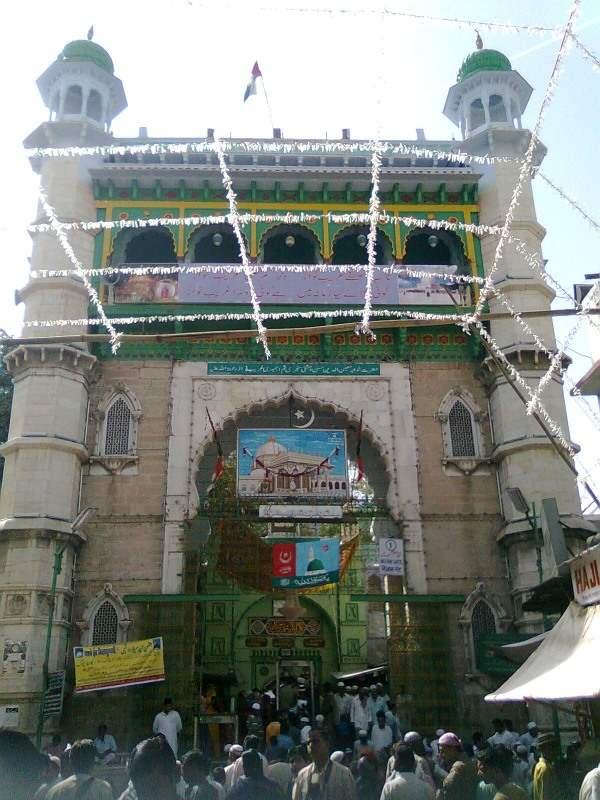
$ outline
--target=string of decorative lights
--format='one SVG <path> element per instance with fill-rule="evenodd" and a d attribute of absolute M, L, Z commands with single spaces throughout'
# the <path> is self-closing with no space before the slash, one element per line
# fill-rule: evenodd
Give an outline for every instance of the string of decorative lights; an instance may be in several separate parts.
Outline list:
<path fill-rule="evenodd" d="M 243 269 L 248 285 L 253 312 L 253 318 L 256 325 L 259 339 L 263 346 L 266 358 L 270 359 L 270 351 L 267 344 L 266 331 L 262 321 L 260 305 L 254 286 L 251 268 L 246 248 L 246 243 L 240 227 L 238 216 L 237 200 L 222 149 L 220 145 L 220 139 L 216 138 L 215 145 L 223 182 L 230 210 L 230 222 L 237 240 Z"/>
<path fill-rule="evenodd" d="M 597 221 L 586 212 L 578 202 L 565 193 L 563 189 L 558 186 L 539 170 L 535 173 L 564 200 L 588 222 L 596 231 L 600 231 L 600 223 Z"/>
<path fill-rule="evenodd" d="M 58 148 L 31 148 L 26 150 L 26 155 L 30 158 L 117 157 L 136 155 L 152 155 L 156 156 L 202 154 L 216 154 L 215 141 L 208 139 L 184 143 L 162 142 L 152 142 L 141 144 L 120 144 L 91 146 L 73 146 Z M 368 141 L 310 140 L 229 140 L 221 140 L 223 151 L 228 154 L 261 155 L 318 155 L 323 156 L 335 154 L 364 155 L 370 154 L 373 143 Z M 384 141 L 380 143 L 381 156 L 393 155 L 436 160 L 445 160 L 463 167 L 469 165 L 516 164 L 521 162 L 521 158 L 515 157 L 470 154 L 459 150 L 451 151 L 400 142 Z"/>
<path fill-rule="evenodd" d="M 481 291 L 473 314 L 469 315 L 468 321 L 474 323 L 478 320 L 485 304 L 493 289 L 493 280 L 502 258 L 503 252 L 519 200 L 525 185 L 526 178 L 530 175 L 532 163 L 544 116 L 552 100 L 560 74 L 563 61 L 571 42 L 570 34 L 580 9 L 580 0 L 572 0 L 567 21 L 559 48 L 540 108 L 530 138 L 526 153 L 522 161 L 518 176 L 496 248 L 493 261 Z"/>
<path fill-rule="evenodd" d="M 133 219 L 125 218 L 116 220 L 74 221 L 62 223 L 65 230 L 83 230 L 88 231 L 170 226 L 208 226 L 228 223 L 230 215 L 193 215 L 183 217 L 145 217 Z M 282 214 L 272 213 L 238 213 L 238 219 L 241 225 L 256 223 L 310 224 L 325 220 L 334 224 L 367 224 L 370 220 L 370 214 L 366 212 L 330 212 L 319 213 L 286 213 Z M 405 225 L 415 227 L 429 227 L 454 231 L 466 231 L 476 235 L 497 234 L 501 232 L 501 226 L 478 223 L 466 223 L 444 219 L 427 219 L 410 215 L 392 214 L 384 210 L 378 214 L 378 224 Z M 51 229 L 48 223 L 35 223 L 27 227 L 28 232 L 46 232 Z"/>
<path fill-rule="evenodd" d="M 588 59 L 592 64 L 592 68 L 596 71 L 600 72 L 600 59 L 583 44 L 579 37 L 574 34 L 572 34 L 573 41 L 577 47 L 587 60 Z"/>
<path fill-rule="evenodd" d="M 191 274 L 245 274 L 241 265 L 223 264 L 200 264 L 190 263 L 156 264 L 145 264 L 138 266 L 101 267 L 85 269 L 85 274 L 89 276 L 142 275 L 171 275 L 183 272 Z M 331 273 L 364 272 L 365 264 L 335 265 L 324 263 L 321 264 L 251 264 L 252 274 L 273 272 L 278 273 Z M 482 284 L 485 279 L 479 276 L 423 270 L 401 265 L 375 265 L 374 270 L 383 274 L 394 274 L 402 277 L 425 278 L 437 279 L 458 284 Z M 69 269 L 41 268 L 30 271 L 31 278 L 47 278 L 72 277 L 75 270 Z"/>
<path fill-rule="evenodd" d="M 49 220 L 53 232 L 56 236 L 64 251 L 87 290 L 89 296 L 99 315 L 99 320 L 106 328 L 109 333 L 112 352 L 116 353 L 119 347 L 119 335 L 106 315 L 97 292 L 86 274 L 83 266 L 77 257 L 61 224 L 54 209 L 49 202 L 44 188 L 40 185 L 39 192 L 39 200 L 42 207 Z"/>
<path fill-rule="evenodd" d="M 372 170 L 371 177 L 371 191 L 369 205 L 369 228 L 366 245 L 367 249 L 367 259 L 366 280 L 363 311 L 361 324 L 357 327 L 357 331 L 367 335 L 376 336 L 370 331 L 369 320 L 372 309 L 372 298 L 374 271 L 377 254 L 377 238 L 380 203 L 379 192 L 379 178 L 381 166 L 381 156 L 376 142 L 373 147 L 371 159 L 371 166 Z"/>
<path fill-rule="evenodd" d="M 552 33 L 557 34 L 562 32 L 561 27 L 555 27 L 483 20 L 455 17 L 448 17 L 394 10 L 386 7 L 372 8 L 365 6 L 349 8 L 339 7 L 321 7 L 305 6 L 299 7 L 278 5 L 273 7 L 258 7 L 252 6 L 253 11 L 267 12 L 300 13 L 304 14 L 311 13 L 319 14 L 360 16 L 361 15 L 382 15 L 386 17 L 395 17 L 403 19 L 409 19 L 417 22 L 450 24 L 459 27 L 471 28 L 477 27 L 487 30 L 508 33 L 528 32 L 538 34 Z M 214 4 L 207 3 L 202 0 L 185 0 L 185 4 L 191 7 L 210 9 L 214 9 Z"/>

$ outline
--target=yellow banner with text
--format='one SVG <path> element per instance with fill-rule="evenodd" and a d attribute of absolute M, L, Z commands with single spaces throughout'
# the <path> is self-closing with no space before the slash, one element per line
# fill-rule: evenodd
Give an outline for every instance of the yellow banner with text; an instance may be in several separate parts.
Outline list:
<path fill-rule="evenodd" d="M 163 681 L 165 677 L 163 645 L 162 636 L 133 642 L 73 647 L 75 670 L 75 693 L 81 693 L 111 689 Z"/>

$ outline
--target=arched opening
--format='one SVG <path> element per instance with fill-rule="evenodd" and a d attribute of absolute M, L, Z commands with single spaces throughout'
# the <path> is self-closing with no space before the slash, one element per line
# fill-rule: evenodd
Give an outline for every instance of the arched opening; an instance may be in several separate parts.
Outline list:
<path fill-rule="evenodd" d="M 313 264 L 320 263 L 320 244 L 315 234 L 310 230 L 299 225 L 279 225 L 266 232 L 262 241 L 262 263 L 269 264 Z"/>
<path fill-rule="evenodd" d="M 132 453 L 133 449 L 135 417 L 127 397 L 123 394 L 117 394 L 111 402 L 106 411 L 104 423 L 103 455 L 127 455 Z"/>
<path fill-rule="evenodd" d="M 471 619 L 471 631 L 475 664 L 479 668 L 481 657 L 481 644 L 485 637 L 496 633 L 496 623 L 494 615 L 486 600 L 480 599 L 473 608 Z"/>
<path fill-rule="evenodd" d="M 92 89 L 89 94 L 87 104 L 86 115 L 90 118 L 100 123 L 102 119 L 102 98 L 98 90 Z"/>
<path fill-rule="evenodd" d="M 338 265 L 353 264 L 368 264 L 367 239 L 369 231 L 368 226 L 352 226 L 341 231 L 335 236 L 333 244 L 332 264 Z M 378 230 L 376 237 L 376 265 L 388 264 L 392 262 L 392 248 L 389 240 L 382 231 Z"/>
<path fill-rule="evenodd" d="M 118 641 L 118 614 L 112 603 L 108 599 L 100 605 L 93 618 L 91 644 L 98 645 L 112 644 Z"/>
<path fill-rule="evenodd" d="M 521 128 L 521 119 L 519 110 L 517 104 L 512 98 L 510 102 L 510 107 L 512 124 L 517 128 Z"/>
<path fill-rule="evenodd" d="M 124 263 L 174 263 L 177 259 L 173 239 L 170 232 L 164 228 L 146 229 L 133 236 L 125 245 Z"/>
<path fill-rule="evenodd" d="M 497 94 L 492 94 L 489 99 L 489 112 L 490 122 L 507 122 L 507 115 L 506 108 L 503 97 Z"/>
<path fill-rule="evenodd" d="M 470 103 L 470 119 L 469 130 L 472 131 L 485 124 L 485 110 L 481 99 L 477 98 Z"/>
<path fill-rule="evenodd" d="M 475 457 L 477 454 L 476 443 L 473 426 L 473 417 L 471 411 L 462 400 L 456 400 L 449 412 L 448 417 L 448 422 L 451 444 L 452 456 L 457 457 Z"/>
<path fill-rule="evenodd" d="M 241 264 L 240 248 L 237 239 L 230 226 L 224 225 L 206 227 L 192 234 L 188 250 L 188 254 L 195 263 L 208 264 Z"/>
<path fill-rule="evenodd" d="M 56 92 L 53 97 L 50 107 L 50 121 L 56 120 L 60 106 L 60 96 L 59 92 Z"/>
<path fill-rule="evenodd" d="M 81 114 L 82 108 L 82 90 L 81 86 L 73 85 L 68 88 L 64 105 L 64 113 L 67 115 L 74 115 Z"/>
<path fill-rule="evenodd" d="M 433 265 L 456 266 L 458 274 L 468 272 L 468 263 L 464 253 L 462 242 L 458 236 L 451 231 L 437 230 L 426 228 L 412 230 L 407 239 L 405 255 L 403 259 L 403 264 L 412 266 L 421 265 Z"/>

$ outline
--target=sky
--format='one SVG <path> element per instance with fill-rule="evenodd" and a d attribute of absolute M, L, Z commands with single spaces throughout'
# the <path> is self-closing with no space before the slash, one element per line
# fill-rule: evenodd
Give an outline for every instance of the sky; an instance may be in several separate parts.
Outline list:
<path fill-rule="evenodd" d="M 0 64 L 3 76 L 3 122 L 0 129 L 4 191 L 0 193 L 0 245 L 4 263 L 0 295 L 0 327 L 12 335 L 19 334 L 23 307 L 14 305 L 14 291 L 26 284 L 31 243 L 26 227 L 35 216 L 37 180 L 24 155 L 22 140 L 48 116 L 34 82 L 70 39 L 84 38 L 93 23 L 96 41 L 110 52 L 127 94 L 128 107 L 112 124 L 116 136 L 136 136 L 143 125 L 151 136 L 202 137 L 210 126 L 223 135 L 246 136 L 269 135 L 272 121 L 288 137 L 339 137 L 342 128 L 349 128 L 355 138 L 415 139 L 415 128 L 423 128 L 428 139 L 461 138 L 459 133 L 441 111 L 462 59 L 474 49 L 475 26 L 413 21 L 380 10 L 426 13 L 431 15 L 554 27 L 565 24 L 572 0 L 428 0 L 428 4 L 413 0 L 311 0 L 298 12 L 303 0 L 124 0 L 93 3 L 88 0 L 55 0 L 51 3 L 15 3 L 0 30 Z M 597 157 L 597 132 L 600 128 L 600 73 L 572 47 L 540 134 L 549 151 L 542 169 L 594 216 L 600 193 L 600 166 Z M 534 184 L 538 219 L 548 231 L 542 248 L 549 272 L 569 290 L 589 272 L 599 272 L 598 233 L 538 178 Z M 535 89 L 522 123 L 533 127 L 559 45 L 558 36 L 546 34 L 491 32 L 480 29 L 485 46 L 501 50 Z M 593 397 L 587 400 L 596 420 L 581 400 L 566 398 L 572 439 L 583 447 L 578 466 L 591 470 L 596 487 L 600 486 L 598 407 Z M 600 7 L 596 0 L 582 0 L 576 30 L 589 50 L 600 54 Z M 256 98 L 243 105 L 243 93 L 255 59 L 261 64 L 272 118 Z M 575 381 L 592 365 L 585 323 L 568 352 L 574 361 L 569 373 Z M 558 341 L 572 328 L 572 319 L 556 322 Z M 564 307 L 567 301 L 557 300 L 553 307 Z"/>

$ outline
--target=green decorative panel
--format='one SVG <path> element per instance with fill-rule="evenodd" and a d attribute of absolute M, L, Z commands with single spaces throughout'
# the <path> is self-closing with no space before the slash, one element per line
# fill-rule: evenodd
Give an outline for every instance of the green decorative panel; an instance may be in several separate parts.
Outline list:
<path fill-rule="evenodd" d="M 225 622 L 226 618 L 226 604 L 222 602 L 217 603 L 211 603 L 211 621 L 219 623 L 221 622 Z"/>
<path fill-rule="evenodd" d="M 345 640 L 345 657 L 352 659 L 356 659 L 360 658 L 361 652 L 361 644 L 360 639 L 356 638 L 350 638 Z"/>
<path fill-rule="evenodd" d="M 224 637 L 212 637 L 210 640 L 210 647 L 209 651 L 211 656 L 222 656 L 226 655 L 226 641 Z"/>
<path fill-rule="evenodd" d="M 359 604 L 355 603 L 346 603 L 345 608 L 345 622 L 349 624 L 358 624 L 360 620 Z"/>
<path fill-rule="evenodd" d="M 320 375 L 341 376 L 365 375 L 380 376 L 380 363 L 357 363 L 353 364 L 343 363 L 277 363 L 270 361 L 266 362 L 209 362 L 207 366 L 207 374 L 212 375 L 279 375 L 310 376 Z"/>

